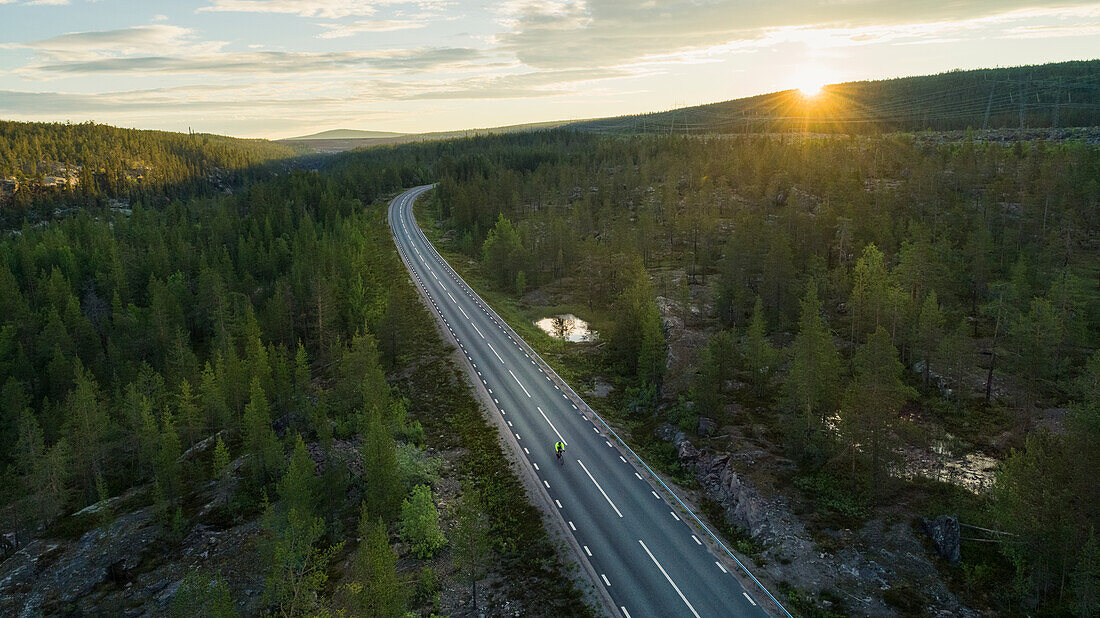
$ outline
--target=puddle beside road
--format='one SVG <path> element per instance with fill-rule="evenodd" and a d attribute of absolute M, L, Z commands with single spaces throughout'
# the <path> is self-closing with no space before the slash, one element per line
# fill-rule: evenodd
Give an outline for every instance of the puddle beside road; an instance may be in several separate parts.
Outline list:
<path fill-rule="evenodd" d="M 588 323 L 572 314 L 565 314 L 543 318 L 534 322 L 534 324 L 553 338 L 563 339 L 570 342 L 581 342 L 594 341 L 598 339 L 598 333 L 590 328 Z"/>

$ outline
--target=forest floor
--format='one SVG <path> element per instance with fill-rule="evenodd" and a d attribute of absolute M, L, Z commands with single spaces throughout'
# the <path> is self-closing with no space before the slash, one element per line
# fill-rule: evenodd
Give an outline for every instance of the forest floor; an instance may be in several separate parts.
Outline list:
<path fill-rule="evenodd" d="M 526 292 L 522 297 L 499 291 L 480 275 L 477 262 L 458 252 L 427 211 L 419 213 L 426 233 L 465 280 L 600 413 L 628 429 L 632 446 L 697 505 L 736 550 L 750 559 L 786 597 L 791 609 L 803 615 L 906 615 L 969 616 L 987 613 L 991 603 L 983 594 L 983 581 L 1011 574 L 997 568 L 976 574 L 966 566 L 966 553 L 1003 568 L 993 546 L 972 543 L 964 547 L 964 564 L 953 565 L 938 556 L 921 526 L 921 518 L 949 514 L 965 522 L 981 521 L 992 468 L 1009 444 L 973 444 L 966 435 L 1007 436 L 1012 421 L 995 408 L 976 419 L 969 415 L 957 438 L 930 418 L 914 423 L 926 437 L 921 446 L 904 453 L 905 467 L 874 502 L 852 496 L 841 476 L 800 470 L 785 452 L 782 422 L 770 409 L 770 399 L 757 397 L 742 382 L 729 383 L 726 409 L 703 434 L 696 425 L 681 428 L 628 418 L 620 411 L 623 386 L 603 360 L 600 341 L 569 344 L 553 338 L 533 324 L 537 319 L 562 313 L 574 313 L 600 332 L 611 332 L 614 317 L 584 305 L 568 278 Z M 669 363 L 662 395 L 666 409 L 688 394 L 701 348 L 717 328 L 709 316 L 709 287 L 691 285 L 691 307 L 686 308 L 669 293 L 682 271 L 651 269 L 669 345 Z M 981 384 L 981 367 L 974 367 L 974 380 Z"/>

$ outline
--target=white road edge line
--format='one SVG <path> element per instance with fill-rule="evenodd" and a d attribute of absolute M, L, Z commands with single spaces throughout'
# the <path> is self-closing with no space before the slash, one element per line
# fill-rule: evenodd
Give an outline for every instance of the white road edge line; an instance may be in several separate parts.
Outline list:
<path fill-rule="evenodd" d="M 582 461 L 578 459 L 578 462 L 582 468 L 592 481 L 603 496 L 616 512 L 620 518 L 624 517 L 617 507 L 611 500 L 606 493 L 592 475 Z"/>
<path fill-rule="evenodd" d="M 671 584 L 679 596 L 696 618 L 701 618 L 700 616 L 662 566 L 650 551 L 643 541 L 639 538 L 639 542 L 654 563 L 665 577 L 667 581 Z"/>

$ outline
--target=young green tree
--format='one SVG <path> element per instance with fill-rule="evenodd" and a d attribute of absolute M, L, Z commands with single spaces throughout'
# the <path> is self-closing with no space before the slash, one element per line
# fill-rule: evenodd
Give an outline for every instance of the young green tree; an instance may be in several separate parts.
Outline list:
<path fill-rule="evenodd" d="M 438 511 L 434 503 L 431 488 L 426 485 L 418 485 L 402 503 L 400 524 L 402 535 L 410 544 L 412 552 L 419 558 L 423 559 L 432 557 L 436 552 L 446 544 L 446 539 L 439 527 L 438 520 Z"/>
<path fill-rule="evenodd" d="M 223 504 L 228 501 L 228 489 L 229 479 L 232 473 L 230 467 L 231 461 L 228 447 L 222 439 L 221 434 L 217 434 L 212 464 L 212 477 L 216 483 L 218 496 Z"/>
<path fill-rule="evenodd" d="M 471 584 L 471 605 L 477 610 L 477 581 L 486 575 L 492 550 L 489 534 L 490 522 L 479 493 L 471 484 L 467 482 L 457 506 L 457 524 L 452 532 L 452 540 L 455 556 L 455 560 L 464 580 Z"/>
<path fill-rule="evenodd" d="M 176 399 L 176 411 L 174 417 L 179 427 L 183 443 L 189 447 L 194 446 L 195 442 L 204 430 L 203 418 L 196 401 L 196 396 L 189 381 L 185 379 L 180 383 Z"/>
<path fill-rule="evenodd" d="M 761 395 L 767 391 L 777 362 L 777 352 L 771 345 L 767 338 L 762 299 L 758 296 L 755 303 L 752 318 L 746 335 L 746 339 L 743 347 L 743 353 L 753 388 L 757 395 Z"/>
<path fill-rule="evenodd" d="M 263 599 L 284 616 L 301 616 L 312 615 L 320 608 L 320 593 L 327 580 L 327 564 L 339 550 L 339 546 L 323 549 L 316 546 L 324 536 L 324 520 L 315 514 L 315 505 L 318 492 L 313 463 L 300 436 L 298 435 L 291 459 L 286 472 L 278 484 L 279 504 L 265 507 L 263 525 L 270 536 L 263 549 L 268 567 L 268 571 Z"/>
<path fill-rule="evenodd" d="M 360 543 L 352 559 L 350 582 L 343 587 L 347 597 L 345 605 L 350 614 L 367 618 L 397 618 L 405 614 L 405 588 L 396 575 L 397 556 L 391 549 L 385 526 L 380 518 L 371 518 L 365 502 L 361 507 L 358 529 Z"/>
<path fill-rule="evenodd" d="M 223 390 L 218 381 L 218 377 L 210 363 L 208 361 L 204 366 L 200 378 L 198 398 L 207 426 L 217 429 L 237 429 L 236 419 L 231 412 L 225 398 Z"/>
<path fill-rule="evenodd" d="M 872 493 L 877 494 L 895 443 L 894 432 L 900 422 L 900 411 L 903 404 L 917 394 L 900 380 L 904 369 L 885 329 L 879 327 L 857 351 L 854 360 L 855 374 L 846 394 L 841 413 L 842 435 L 851 453 L 853 482 L 855 482 L 857 448 L 869 457 L 869 479 Z"/>
<path fill-rule="evenodd" d="M 62 429 L 62 434 L 66 439 L 77 479 L 85 499 L 94 499 L 95 485 L 95 477 L 104 471 L 107 450 L 106 437 L 111 425 L 106 406 L 94 377 L 77 360 L 75 364 L 76 385 L 68 398 L 66 407 L 67 417 Z"/>
<path fill-rule="evenodd" d="M 799 330 L 788 351 L 791 357 L 789 374 L 784 386 L 788 406 L 796 412 L 796 432 L 794 436 L 795 450 L 812 460 L 824 458 L 830 442 L 826 422 L 835 409 L 840 377 L 841 365 L 838 352 L 833 342 L 832 335 L 821 315 L 821 304 L 817 296 L 816 285 L 810 283 L 801 302 L 801 315 L 799 321 Z"/>
<path fill-rule="evenodd" d="M 282 448 L 271 426 L 270 412 L 265 394 L 258 378 L 253 378 L 250 401 L 246 406 L 243 420 L 244 430 L 244 450 L 249 459 L 249 468 L 255 481 L 264 483 L 273 478 L 282 469 L 283 459 Z"/>
<path fill-rule="evenodd" d="M 155 476 L 171 505 L 177 504 L 182 492 L 179 458 L 181 454 L 181 444 L 171 412 L 165 410 L 162 416 L 159 445 L 154 463 Z"/>
<path fill-rule="evenodd" d="M 299 339 L 295 357 L 293 376 L 294 395 L 296 401 L 299 406 L 303 405 L 310 390 L 310 371 L 308 355 L 306 349 Z"/>
<path fill-rule="evenodd" d="M 319 492 L 318 483 L 315 473 L 315 465 L 309 456 L 303 439 L 299 434 L 295 441 L 295 446 L 286 471 L 278 485 L 278 490 L 282 506 L 287 510 L 296 510 L 301 514 L 309 516 L 314 515 L 314 511 Z"/>
<path fill-rule="evenodd" d="M 231 599 L 228 586 L 224 580 L 214 578 L 205 570 L 192 570 L 187 574 L 174 595 L 168 614 L 172 618 L 192 618 L 199 616 L 214 618 L 236 618 L 240 615 Z"/>
<path fill-rule="evenodd" d="M 43 457 L 37 460 L 31 479 L 31 485 L 34 489 L 31 497 L 36 521 L 43 523 L 50 522 L 60 514 L 69 500 L 71 494 L 69 483 L 73 466 L 71 453 L 66 438 L 61 438 L 50 447 Z"/>

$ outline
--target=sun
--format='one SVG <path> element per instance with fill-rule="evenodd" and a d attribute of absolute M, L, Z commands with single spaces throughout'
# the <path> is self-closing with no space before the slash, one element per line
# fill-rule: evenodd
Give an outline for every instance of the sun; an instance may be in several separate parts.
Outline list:
<path fill-rule="evenodd" d="M 803 98 L 814 98 L 820 95 L 825 84 L 822 80 L 818 79 L 809 78 L 800 80 L 797 86 L 797 89 Z"/>
<path fill-rule="evenodd" d="M 827 68 L 814 64 L 802 65 L 791 77 L 790 83 L 798 92 L 803 99 L 814 99 L 821 95 L 825 86 L 836 81 L 832 72 Z"/>

